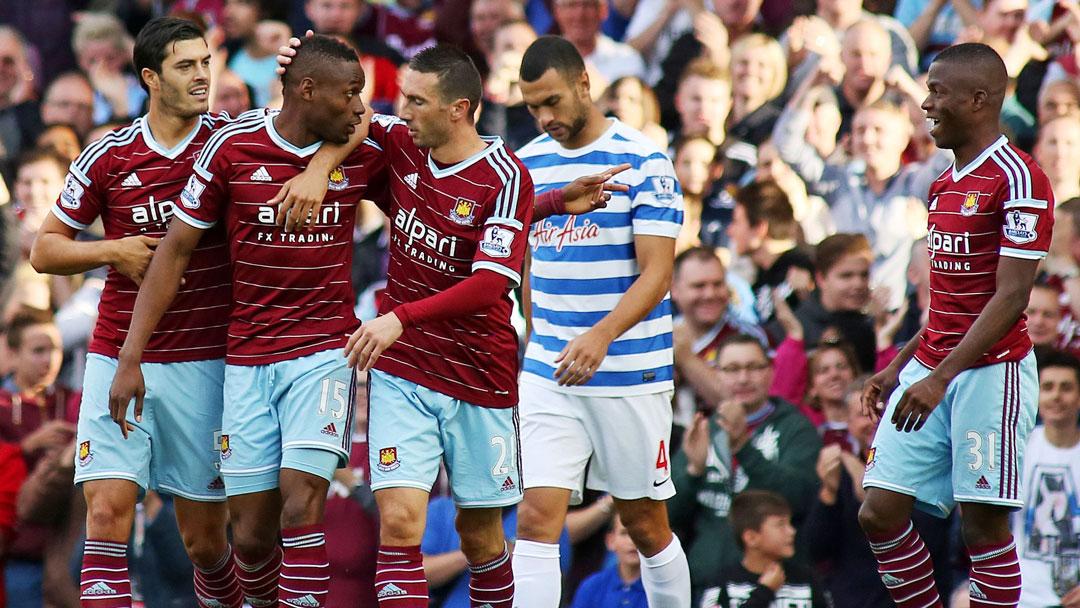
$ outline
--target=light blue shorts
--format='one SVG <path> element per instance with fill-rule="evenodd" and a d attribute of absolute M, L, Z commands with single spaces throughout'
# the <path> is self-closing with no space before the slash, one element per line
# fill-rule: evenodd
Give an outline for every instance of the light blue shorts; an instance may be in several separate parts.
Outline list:
<path fill-rule="evenodd" d="M 465 508 L 499 507 L 516 504 L 522 500 L 522 489 L 517 408 L 490 408 L 473 405 L 390 374 L 371 370 L 369 391 L 369 458 L 373 490 L 398 487 L 416 488 L 430 492 L 439 472 L 440 462 L 445 459 L 455 504 Z"/>
<path fill-rule="evenodd" d="M 222 420 L 222 387 L 225 365 L 222 359 L 189 362 L 141 364 L 146 390 L 141 423 L 134 420 L 134 400 L 127 409 L 127 420 L 134 428 L 125 440 L 118 425 L 110 418 L 109 395 L 118 360 L 95 354 L 88 354 L 77 431 L 75 483 L 101 479 L 129 479 L 145 490 L 150 489 L 196 501 L 219 502 L 225 500 L 225 490 L 219 470 L 218 444 Z"/>
<path fill-rule="evenodd" d="M 221 468 L 228 496 L 263 491 L 278 487 L 280 468 L 288 468 L 303 471 L 330 480 L 336 467 L 347 465 L 351 444 L 354 403 L 354 373 L 348 367 L 340 349 L 335 348 L 295 359 L 254 366 L 227 365 L 225 369 L 225 405 L 221 439 Z"/>
<path fill-rule="evenodd" d="M 958 502 L 973 502 L 1018 508 L 1022 506 L 1019 487 L 1025 446 L 1037 412 L 1039 387 L 1034 353 L 1030 353 L 1023 360 L 972 368 L 961 373 L 950 383 L 943 400 L 933 411 L 920 430 L 908 433 L 899 432 L 890 420 L 903 393 L 910 386 L 929 375 L 931 371 L 913 358 L 903 369 L 877 431 L 867 463 L 863 486 L 880 488 L 915 497 L 917 508 L 944 518 Z"/>

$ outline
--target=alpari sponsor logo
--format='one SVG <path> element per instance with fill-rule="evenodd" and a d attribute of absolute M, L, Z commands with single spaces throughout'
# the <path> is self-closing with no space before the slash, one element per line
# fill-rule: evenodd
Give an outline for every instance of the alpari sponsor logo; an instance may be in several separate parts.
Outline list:
<path fill-rule="evenodd" d="M 333 225 L 339 224 L 342 216 L 342 203 L 335 201 L 334 202 L 325 204 L 321 207 L 315 222 L 316 227 L 320 226 Z M 270 226 L 277 226 L 277 214 L 278 210 L 276 206 L 263 205 L 258 208 L 256 219 L 258 223 Z"/>
<path fill-rule="evenodd" d="M 407 212 L 403 209 L 399 209 L 394 218 L 394 226 L 399 230 L 393 237 L 394 241 L 401 246 L 408 255 L 434 266 L 439 270 L 456 271 L 453 261 L 444 258 L 454 258 L 459 241 L 458 237 L 453 235 L 444 235 L 418 218 L 414 209 Z"/>
<path fill-rule="evenodd" d="M 928 238 L 927 236 L 929 257 L 933 268 L 938 270 L 955 271 L 971 271 L 971 265 L 969 261 L 963 260 L 937 260 L 938 254 L 971 254 L 970 233 L 954 234 L 942 231 L 933 223 L 929 228 Z"/>
<path fill-rule="evenodd" d="M 174 201 L 168 200 L 159 201 L 151 194 L 146 204 L 138 206 L 132 208 L 132 219 L 133 223 L 141 225 L 156 225 L 165 226 L 174 214 L 175 206 Z M 146 230 L 146 226 L 141 229 Z"/>
<path fill-rule="evenodd" d="M 579 244 L 599 236 L 599 226 L 588 219 L 581 220 L 581 225 L 578 225 L 578 216 L 572 215 L 567 217 L 561 227 L 547 221 L 536 222 L 530 237 L 534 242 L 534 250 L 540 247 L 547 247 L 554 246 L 556 251 L 560 252 L 565 246 Z"/>

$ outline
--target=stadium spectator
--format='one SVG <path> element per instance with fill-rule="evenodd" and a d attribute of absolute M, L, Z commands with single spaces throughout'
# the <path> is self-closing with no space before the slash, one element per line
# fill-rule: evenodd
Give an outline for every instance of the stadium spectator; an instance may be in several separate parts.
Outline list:
<path fill-rule="evenodd" d="M 249 85 L 254 93 L 254 106 L 259 107 L 268 105 L 272 99 L 279 99 L 281 86 L 276 72 L 277 64 L 275 57 L 276 51 L 288 39 L 288 29 L 283 23 L 272 20 L 278 17 L 270 0 L 226 0 L 222 27 L 226 37 L 226 47 L 229 51 L 227 66 Z"/>
<path fill-rule="evenodd" d="M 1033 153 L 1036 160 L 1050 179 L 1056 201 L 1062 202 L 1080 195 L 1080 165 L 1077 161 L 1080 156 L 1080 115 L 1072 114 L 1053 118 L 1042 123 Z"/>
<path fill-rule="evenodd" d="M 640 131 L 661 147 L 666 147 L 669 142 L 667 133 L 660 125 L 660 110 L 655 92 L 647 86 L 641 78 L 625 77 L 613 81 L 605 91 L 600 100 L 606 114 L 613 115 L 631 127 Z"/>
<path fill-rule="evenodd" d="M 794 604 L 823 608 L 833 606 L 828 592 L 822 588 L 816 576 L 804 566 L 790 561 L 795 555 L 796 531 L 792 524 L 792 510 L 782 496 L 768 491 L 746 490 L 733 499 L 731 518 L 736 542 L 744 554 L 739 563 L 727 566 L 711 577 L 710 586 L 705 588 L 697 605 L 703 608 L 724 608 L 734 605 L 750 608 Z"/>
<path fill-rule="evenodd" d="M 731 107 L 731 93 L 732 87 L 730 79 L 721 67 L 708 59 L 702 58 L 690 63 L 681 76 L 674 100 L 674 108 L 677 114 L 674 118 L 674 122 L 665 125 L 670 134 L 683 137 L 703 136 L 716 146 L 723 144 L 725 139 L 725 122 Z"/>
<path fill-rule="evenodd" d="M 792 208 L 794 217 L 800 228 L 799 242 L 812 246 L 817 244 L 826 237 L 834 233 L 836 229 L 829 209 L 823 198 L 808 193 L 806 185 L 790 166 L 781 159 L 775 145 L 769 140 L 757 147 L 757 163 L 754 174 L 754 181 L 773 181 L 784 191 Z M 839 117 L 837 112 L 835 124 L 839 125 Z"/>
<path fill-rule="evenodd" d="M 1060 303 L 1060 292 L 1055 286 L 1037 283 L 1033 286 L 1025 312 L 1029 337 L 1033 345 L 1055 347 L 1059 345 L 1061 336 L 1059 332 L 1063 319 L 1063 312 Z"/>
<path fill-rule="evenodd" d="M 235 72 L 225 69 L 212 82 L 213 97 L 210 106 L 210 111 L 214 113 L 225 112 L 235 118 L 252 107 L 252 89 Z"/>
<path fill-rule="evenodd" d="M 728 143 L 728 154 L 752 166 L 756 163 L 756 147 L 769 138 L 783 106 L 777 101 L 786 86 L 786 62 L 783 50 L 779 43 L 764 34 L 749 34 L 733 43 L 731 55 L 732 104 L 729 120 L 728 136 L 750 147 L 739 156 L 731 151 L 732 142 Z M 724 175 L 728 180 L 735 176 Z"/>
<path fill-rule="evenodd" d="M 14 168 L 13 164 L 20 154 L 31 147 L 40 127 L 38 117 L 38 106 L 34 99 L 35 92 L 34 77 L 27 56 L 28 47 L 25 39 L 19 31 L 9 25 L 0 25 L 0 174 L 6 179 L 10 179 Z"/>
<path fill-rule="evenodd" d="M 1023 584 L 1019 605 L 1024 608 L 1073 605 L 1080 600 L 1080 585 L 1076 578 L 1076 557 L 1080 547 L 1075 521 L 1080 515 L 1078 496 L 1080 485 L 1080 431 L 1077 424 L 1080 413 L 1080 364 L 1075 357 L 1062 353 L 1051 353 L 1039 362 L 1039 414 L 1043 423 L 1033 429 L 1025 451 L 1023 474 L 1024 486 L 1020 495 L 1024 506 L 1012 515 L 1012 528 L 1017 540 Z"/>
<path fill-rule="evenodd" d="M 72 126 L 64 123 L 56 123 L 46 126 L 36 140 L 36 148 L 51 148 L 70 161 L 75 159 L 82 150 L 81 138 Z"/>
<path fill-rule="evenodd" d="M 704 205 L 703 198 L 710 184 L 713 180 L 716 156 L 716 148 L 709 140 L 702 136 L 691 136 L 679 140 L 673 145 L 674 153 L 673 161 L 677 178 L 682 189 L 684 204 L 684 217 L 682 229 L 676 241 L 676 253 L 704 243 L 718 245 L 722 235 L 722 220 L 715 216 L 712 208 Z"/>
<path fill-rule="evenodd" d="M 756 335 L 764 344 L 766 338 L 761 329 L 740 319 L 731 308 L 731 293 L 723 264 L 711 248 L 698 246 L 680 253 L 675 260 L 671 293 L 672 300 L 680 314 L 673 328 L 674 360 L 677 372 L 676 389 L 675 424 L 683 429 L 689 428 L 696 411 L 711 412 L 724 398 L 717 368 L 719 347 L 730 336 L 738 334 Z"/>
<path fill-rule="evenodd" d="M 898 66 L 911 75 L 915 72 L 917 60 L 916 46 L 908 30 L 894 18 L 888 15 L 876 14 L 869 11 L 860 0 L 819 0 L 815 14 L 831 26 L 838 36 L 842 36 L 855 24 L 865 20 L 876 22 L 889 36 L 888 42 L 879 45 L 880 50 L 884 52 L 885 58 L 889 64 Z M 845 48 L 849 42 L 845 40 Z"/>
<path fill-rule="evenodd" d="M 626 76 L 645 77 L 645 65 L 637 51 L 629 45 L 613 40 L 601 32 L 601 26 L 608 16 L 609 9 L 608 0 L 554 0 L 554 17 L 564 38 L 572 43 L 588 64 L 592 65 L 609 83 Z"/>
<path fill-rule="evenodd" d="M 468 13 L 469 17 L 468 29 L 471 37 L 470 42 L 479 54 L 472 56 L 482 76 L 486 78 L 491 67 L 486 60 L 492 55 L 495 43 L 495 34 L 501 24 L 507 21 L 525 19 L 524 9 L 520 0 L 472 0 Z"/>
<path fill-rule="evenodd" d="M 501 136 L 513 151 L 521 147 L 541 133 L 524 103 L 518 82 L 522 57 L 526 49 L 538 37 L 526 20 L 513 20 L 500 25 L 495 34 L 492 54 L 487 61 L 492 68 L 484 86 L 484 94 L 477 129 L 484 134 Z"/>
<path fill-rule="evenodd" d="M 648 604 L 643 586 L 640 579 L 640 556 L 626 528 L 616 514 L 611 521 L 606 537 L 607 549 L 615 558 L 613 563 L 583 581 L 574 596 L 571 608 L 647 608 Z"/>
<path fill-rule="evenodd" d="M 809 509 L 817 483 L 814 466 L 822 443 L 811 423 L 792 405 L 780 399 L 768 397 L 767 391 L 775 371 L 764 347 L 754 336 L 738 335 L 727 339 L 719 348 L 717 363 L 720 379 L 720 391 L 725 398 L 712 414 L 698 414 L 684 438 L 682 450 L 674 455 L 671 463 L 673 479 L 681 491 L 668 501 L 671 520 L 676 529 L 693 529 L 695 533 L 688 552 L 692 580 L 697 588 L 707 583 L 725 566 L 739 561 L 740 555 L 729 519 L 732 497 L 746 489 L 763 489 L 781 493 L 791 505 L 797 526 Z"/>
<path fill-rule="evenodd" d="M 40 110 L 41 123 L 46 125 L 60 123 L 72 125 L 80 137 L 86 137 L 96 124 L 94 116 L 95 92 L 86 76 L 78 72 L 68 72 L 58 76 L 46 87 Z"/>
<path fill-rule="evenodd" d="M 130 71 L 131 53 L 133 41 L 118 18 L 108 13 L 88 13 L 81 16 L 76 24 L 72 37 L 72 43 L 80 69 L 90 78 L 94 91 L 93 119 L 95 124 L 101 124 L 113 118 L 128 119 L 142 114 L 147 95 L 139 81 Z"/>
<path fill-rule="evenodd" d="M 855 608 L 890 608 L 893 604 L 874 565 L 869 545 L 858 524 L 858 510 L 863 498 L 861 481 L 876 427 L 876 422 L 864 413 L 860 401 L 865 376 L 842 388 L 843 397 L 837 412 L 844 419 L 845 435 L 825 436 L 816 469 L 820 484 L 817 496 L 802 526 L 811 561 L 823 574 L 824 585 L 832 595 L 836 606 Z M 914 515 L 915 525 L 925 537 L 932 539 L 930 549 L 932 556 L 944 563 L 947 559 L 950 522 L 917 511 Z M 936 578 L 941 594 L 945 595 L 951 581 L 950 571 L 943 569 Z M 838 441 L 846 436 L 848 442 Z"/>
<path fill-rule="evenodd" d="M 778 291 L 794 309 L 813 289 L 813 264 L 809 256 L 795 245 L 798 227 L 794 219 L 794 212 L 782 189 L 775 182 L 763 181 L 749 184 L 736 192 L 734 210 L 731 223 L 726 227 L 733 255 L 749 257 L 756 272 L 753 282 L 754 303 L 759 321 L 769 334 L 771 343 L 778 343 L 782 337 L 779 325 L 774 321 L 773 292 Z"/>

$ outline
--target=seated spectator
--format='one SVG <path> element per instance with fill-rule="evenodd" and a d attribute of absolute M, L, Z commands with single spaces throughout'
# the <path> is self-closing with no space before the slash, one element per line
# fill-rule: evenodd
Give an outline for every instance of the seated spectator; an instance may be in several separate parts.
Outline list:
<path fill-rule="evenodd" d="M 839 233 L 826 238 L 816 248 L 814 261 L 816 290 L 793 311 L 802 326 L 803 339 L 810 348 L 816 347 L 828 335 L 837 335 L 853 346 L 861 369 L 870 370 L 876 368 L 877 352 L 874 319 L 863 312 L 870 304 L 870 268 L 873 256 L 869 243 L 864 235 Z"/>
<path fill-rule="evenodd" d="M 34 76 L 29 63 L 27 54 L 28 46 L 24 37 L 14 28 L 8 25 L 0 25 L 0 176 L 9 180 L 13 174 L 14 162 L 22 152 L 32 147 L 40 126 L 38 105 L 34 100 Z"/>
<path fill-rule="evenodd" d="M 1032 430 L 1024 455 L 1021 493 L 1020 498 L 1025 507 L 1013 513 L 1012 528 L 1017 545 L 1023 582 L 1019 606 L 1023 608 L 1043 608 L 1049 606 L 1069 606 L 1080 600 L 1080 585 L 1077 581 L 1075 558 L 1080 548 L 1075 526 L 1080 513 L 1077 491 L 1080 486 L 1080 429 L 1077 424 L 1080 413 L 1080 361 L 1068 354 L 1052 353 L 1039 361 L 1039 392 L 1038 411 L 1042 422 Z"/>
<path fill-rule="evenodd" d="M 757 273 L 752 283 L 758 320 L 769 334 L 770 343 L 777 344 L 783 337 L 781 327 L 776 323 L 772 295 L 774 291 L 780 292 L 794 309 L 808 295 L 813 287 L 813 264 L 808 255 L 796 247 L 797 226 L 792 208 L 783 191 L 775 182 L 765 181 L 752 183 L 738 190 L 735 195 L 735 205 L 731 223 L 726 228 L 733 255 L 749 257 Z"/>
<path fill-rule="evenodd" d="M 811 193 L 820 195 L 829 204 L 838 232 L 866 234 L 874 251 L 873 284 L 887 286 L 891 294 L 889 309 L 898 309 L 906 292 L 905 271 L 909 260 L 912 242 L 926 235 L 926 198 L 930 185 L 951 162 L 951 154 L 941 152 L 927 161 L 902 165 L 902 156 L 911 138 L 912 126 L 906 108 L 886 100 L 877 101 L 859 111 L 855 116 L 852 143 L 853 158 L 848 162 L 824 159 L 804 139 L 812 117 L 805 95 L 813 83 L 812 79 L 795 94 L 777 123 L 773 139 L 783 160 L 792 166 L 807 185 Z M 902 74 L 893 73 L 896 88 L 913 99 L 918 86 Z"/>
<path fill-rule="evenodd" d="M 641 558 L 626 528 L 616 514 L 611 521 L 606 537 L 607 550 L 614 555 L 614 563 L 584 580 L 578 588 L 570 608 L 648 608 L 644 587 L 641 581 Z"/>
<path fill-rule="evenodd" d="M 786 497 L 798 524 L 809 508 L 818 483 L 813 469 L 822 443 L 811 423 L 790 403 L 766 395 L 775 370 L 758 338 L 745 335 L 729 337 L 720 347 L 717 362 L 721 392 L 725 399 L 712 415 L 698 414 L 684 438 L 682 449 L 671 458 L 672 480 L 681 491 L 668 501 L 669 518 L 680 535 L 692 539 L 687 552 L 692 584 L 697 588 L 711 581 L 723 566 L 739 562 L 740 554 L 729 519 L 732 496 L 748 488 L 774 491 Z"/>
<path fill-rule="evenodd" d="M 698 246 L 680 253 L 675 259 L 671 292 L 671 297 L 680 314 L 673 327 L 674 358 L 677 374 L 676 381 L 675 424 L 684 429 L 689 427 L 696 411 L 712 412 L 724 397 L 717 368 L 719 347 L 731 336 L 741 334 L 754 335 L 764 343 L 768 340 L 760 328 L 741 319 L 733 313 L 731 306 L 731 291 L 728 287 L 725 268 L 711 248 Z"/>
<path fill-rule="evenodd" d="M 1032 288 L 1027 306 L 1024 312 L 1027 318 L 1026 322 L 1029 338 L 1034 346 L 1058 347 L 1061 340 L 1060 329 L 1063 319 L 1063 314 L 1060 302 L 1061 294 L 1055 286 L 1044 283 L 1036 283 Z"/>
<path fill-rule="evenodd" d="M 825 436 L 825 444 L 819 455 L 816 470 L 821 483 L 818 494 L 802 527 L 811 560 L 823 576 L 825 588 L 832 594 L 835 605 L 847 608 L 889 608 L 894 605 L 882 583 L 868 543 L 858 524 L 857 514 L 864 496 L 861 483 L 868 454 L 876 429 L 876 422 L 862 412 L 861 397 L 865 376 L 845 387 L 840 413 L 845 419 L 846 432 Z M 948 563 L 949 522 L 916 510 L 913 516 L 914 524 L 928 542 L 928 547 L 936 563 Z M 938 590 L 944 598 L 952 578 L 947 568 L 942 568 L 937 576 Z"/>
<path fill-rule="evenodd" d="M 280 80 L 275 71 L 277 67 L 276 50 L 286 41 L 280 39 L 281 33 L 287 40 L 289 33 L 288 27 L 276 20 L 282 18 L 273 11 L 270 0 L 227 0 L 225 4 L 223 28 L 227 37 L 227 47 L 236 47 L 228 55 L 227 67 L 238 75 L 254 92 L 254 107 L 267 106 L 280 92 Z"/>
<path fill-rule="evenodd" d="M 94 89 L 94 124 L 101 124 L 113 118 L 130 119 L 142 114 L 147 95 L 140 82 L 130 70 L 132 39 L 117 16 L 105 13 L 85 13 L 76 23 L 72 38 L 72 43 L 79 66 L 90 79 Z"/>
<path fill-rule="evenodd" d="M 677 180 L 682 190 L 684 217 L 682 228 L 676 240 L 676 253 L 703 244 L 718 246 L 722 240 L 722 218 L 715 215 L 712 208 L 706 208 L 703 203 L 703 198 L 712 180 L 716 157 L 716 147 L 702 136 L 683 138 L 675 142 L 673 163 Z"/>
<path fill-rule="evenodd" d="M 225 112 L 234 118 L 248 110 L 252 109 L 252 89 L 235 72 L 225 69 L 212 82 L 213 96 L 210 106 L 210 111 L 216 113 Z"/>
<path fill-rule="evenodd" d="M 1055 201 L 1063 202 L 1080 195 L 1080 165 L 1077 161 L 1080 156 L 1080 115 L 1068 115 L 1054 118 L 1040 126 L 1033 154 L 1036 161 L 1046 174 L 1050 181 Z"/>
<path fill-rule="evenodd" d="M 680 79 L 674 98 L 674 106 L 677 112 L 676 122 L 664 125 L 673 136 L 682 137 L 703 136 L 716 146 L 723 144 L 725 139 L 725 123 L 730 109 L 731 97 L 731 81 L 721 68 L 707 59 L 697 59 L 689 64 Z"/>
<path fill-rule="evenodd" d="M 748 490 L 736 496 L 732 504 L 731 518 L 736 541 L 743 552 L 741 563 L 725 567 L 702 593 L 697 605 L 701 608 L 726 608 L 730 606 L 749 608 L 795 605 L 822 608 L 833 605 L 829 593 L 822 588 L 816 577 L 807 569 L 790 561 L 794 556 L 796 531 L 792 524 L 791 508 L 782 496 L 768 491 Z"/>
<path fill-rule="evenodd" d="M 73 161 L 82 150 L 80 137 L 72 125 L 61 123 L 55 123 L 46 126 L 38 137 L 36 143 L 37 148 L 51 148 L 57 152 L 66 159 Z"/>
<path fill-rule="evenodd" d="M 65 466 L 73 476 L 74 454 L 73 445 L 79 395 L 54 384 L 62 362 L 59 331 L 48 312 L 27 310 L 16 314 L 8 325 L 6 334 L 7 350 L 12 362 L 12 371 L 0 387 L 0 442 L 18 444 L 21 448 L 26 470 L 30 472 L 26 483 L 55 486 L 46 482 Z M 5 577 L 9 607 L 40 606 L 44 598 L 42 585 L 46 576 L 45 559 L 52 526 L 66 511 L 63 504 L 53 504 L 48 514 L 32 509 L 20 509 L 13 536 L 6 552 Z M 71 496 L 71 476 L 63 485 L 65 496 Z M 76 589 L 68 576 L 68 590 Z"/>
<path fill-rule="evenodd" d="M 511 149 L 518 149 L 540 134 L 537 124 L 525 106 L 518 83 L 522 58 L 526 49 L 538 37 L 526 20 L 514 20 L 501 25 L 495 33 L 494 44 L 489 62 L 492 71 L 484 83 L 484 94 L 477 128 L 483 134 L 501 136 Z"/>
<path fill-rule="evenodd" d="M 57 76 L 46 88 L 41 106 L 41 124 L 55 124 L 60 123 L 72 125 L 80 137 L 86 137 L 95 126 L 94 112 L 95 92 L 87 77 L 78 72 L 70 72 Z"/>
<path fill-rule="evenodd" d="M 460 537 L 455 528 L 456 509 L 452 497 L 439 496 L 431 499 L 428 506 L 427 523 L 421 545 L 425 575 L 430 589 L 431 604 L 443 608 L 468 608 L 470 604 L 470 579 L 466 557 L 460 548 Z M 572 553 L 570 532 L 565 528 L 559 541 L 561 569 L 565 572 L 568 568 Z M 503 509 L 503 526 L 508 542 L 512 542 L 516 535 L 517 520 L 515 507 Z"/>
<path fill-rule="evenodd" d="M 784 191 L 793 210 L 793 214 L 801 233 L 797 239 L 801 243 L 812 246 L 817 244 L 826 237 L 837 231 L 829 209 L 823 198 L 808 193 L 806 185 L 790 166 L 781 159 L 775 145 L 769 139 L 757 148 L 757 163 L 754 175 L 754 182 L 773 181 Z M 835 125 L 839 126 L 839 116 L 836 112 Z M 686 197 L 684 188 L 684 202 Z"/>
<path fill-rule="evenodd" d="M 641 78 L 645 76 L 645 66 L 640 54 L 629 45 L 613 40 L 601 32 L 601 25 L 607 18 L 609 10 L 608 0 L 554 0 L 554 17 L 563 37 L 572 43 L 587 63 L 591 65 L 609 82 L 628 76 Z"/>
<path fill-rule="evenodd" d="M 599 101 L 606 114 L 613 115 L 621 121 L 645 134 L 661 148 L 667 148 L 669 141 L 667 133 L 660 125 L 660 116 L 659 105 L 654 91 L 645 85 L 644 81 L 635 77 L 624 77 L 611 82 Z"/>

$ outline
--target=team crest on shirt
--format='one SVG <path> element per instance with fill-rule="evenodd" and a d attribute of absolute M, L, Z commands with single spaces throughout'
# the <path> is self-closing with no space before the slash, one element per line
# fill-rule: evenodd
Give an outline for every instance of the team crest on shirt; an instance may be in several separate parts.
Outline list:
<path fill-rule="evenodd" d="M 448 215 L 449 219 L 460 225 L 472 225 L 474 221 L 476 205 L 476 202 L 463 198 L 458 198 L 453 207 Z"/>
<path fill-rule="evenodd" d="M 382 471 L 386 472 L 394 470 L 400 467 L 400 462 L 398 459 L 396 447 L 391 447 L 387 448 L 381 448 L 379 451 L 379 460 L 377 467 Z"/>
<path fill-rule="evenodd" d="M 1036 240 L 1038 236 L 1035 229 L 1038 218 L 1037 214 L 1021 212 L 1017 210 L 1014 210 L 1006 213 L 1005 219 L 1004 236 L 1010 241 L 1017 244 L 1024 244 L 1032 242 Z"/>
<path fill-rule="evenodd" d="M 338 165 L 329 175 L 328 189 L 339 191 L 343 190 L 349 186 L 349 180 L 345 175 L 342 167 Z"/>
<path fill-rule="evenodd" d="M 60 201 L 63 207 L 70 209 L 78 209 L 81 203 L 81 199 L 85 191 L 83 187 L 73 175 L 68 174 L 65 181 L 63 189 L 60 195 Z"/>
<path fill-rule="evenodd" d="M 230 436 L 227 434 L 222 434 L 221 436 L 220 449 L 221 459 L 224 460 L 228 459 L 231 456 L 232 452 L 230 445 Z"/>
<path fill-rule="evenodd" d="M 962 216 L 969 217 L 977 213 L 978 207 L 979 193 L 975 191 L 971 191 L 966 193 L 964 201 L 961 205 L 960 212 Z"/>
<path fill-rule="evenodd" d="M 869 451 L 867 456 L 867 460 L 865 466 L 865 471 L 869 471 L 875 467 L 876 463 L 876 447 L 872 447 Z"/>
<path fill-rule="evenodd" d="M 80 443 L 78 450 L 78 462 L 79 466 L 85 466 L 93 460 L 93 453 L 91 449 L 91 442 L 88 440 Z"/>

